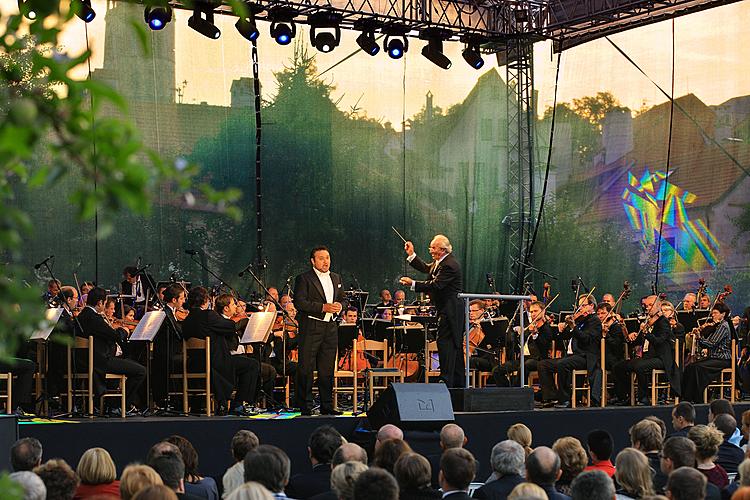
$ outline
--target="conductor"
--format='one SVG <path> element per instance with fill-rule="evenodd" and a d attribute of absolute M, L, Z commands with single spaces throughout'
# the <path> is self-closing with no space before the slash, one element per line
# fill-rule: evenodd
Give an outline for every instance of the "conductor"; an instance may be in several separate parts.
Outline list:
<path fill-rule="evenodd" d="M 437 310 L 438 322 L 438 332 L 437 343 L 440 367 L 440 378 L 449 387 L 464 387 L 464 382 L 463 331 L 462 327 L 464 314 L 460 300 L 457 295 L 462 290 L 462 272 L 458 262 L 452 253 L 452 246 L 446 236 L 439 234 L 434 237 L 429 246 L 429 252 L 434 261 L 428 265 L 416 255 L 412 241 L 406 241 L 404 246 L 407 256 L 407 260 L 413 268 L 428 275 L 428 279 L 424 281 L 416 281 L 408 277 L 402 277 L 399 283 L 410 287 L 413 291 L 427 293 Z"/>
<path fill-rule="evenodd" d="M 338 343 L 338 323 L 333 318 L 343 310 L 344 291 L 340 276 L 330 271 L 330 254 L 326 246 L 318 246 L 311 251 L 310 258 L 312 269 L 296 277 L 294 289 L 294 303 L 298 311 L 297 319 L 299 324 L 297 377 L 296 386 L 296 400 L 302 415 L 311 415 L 313 404 L 312 386 L 313 382 L 313 372 L 317 366 L 321 415 L 338 415 L 342 413 L 333 407 L 333 379 Z"/>

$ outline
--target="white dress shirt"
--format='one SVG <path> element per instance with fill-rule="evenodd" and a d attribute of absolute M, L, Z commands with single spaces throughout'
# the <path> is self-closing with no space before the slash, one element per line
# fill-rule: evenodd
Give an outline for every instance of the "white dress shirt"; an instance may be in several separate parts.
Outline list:
<path fill-rule="evenodd" d="M 441 262 L 446 258 L 449 253 L 445 253 L 441 258 L 436 261 L 435 266 L 432 270 L 437 269 L 437 268 Z M 407 257 L 407 261 L 410 263 L 417 257 L 417 253 L 413 253 Z M 415 291 L 415 282 L 413 281 L 410 287 L 410 291 Z"/>
<path fill-rule="evenodd" d="M 319 271 L 315 267 L 313 269 L 318 278 L 321 283 L 324 292 L 326 303 L 333 303 L 334 299 L 334 288 L 330 274 L 330 271 L 324 273 Z M 331 313 L 325 313 L 325 317 L 321 320 L 329 323 L 334 315 Z M 314 317 L 310 316 L 314 319 L 320 319 Z"/>

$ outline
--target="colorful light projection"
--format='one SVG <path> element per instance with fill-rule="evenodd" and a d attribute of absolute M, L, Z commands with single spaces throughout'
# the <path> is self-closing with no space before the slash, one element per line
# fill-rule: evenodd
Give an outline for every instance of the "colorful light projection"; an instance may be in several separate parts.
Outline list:
<path fill-rule="evenodd" d="M 707 227 L 702 219 L 690 220 L 685 207 L 697 200 L 695 195 L 666 180 L 666 172 L 656 170 L 652 173 L 647 168 L 639 179 L 632 172 L 628 172 L 628 185 L 622 193 L 623 207 L 633 229 L 640 233 L 640 242 L 645 251 L 658 244 L 661 211 L 660 202 L 664 201 L 662 240 L 660 255 L 660 268 L 667 274 L 688 273 L 699 273 L 716 267 L 719 248 L 719 242 Z"/>

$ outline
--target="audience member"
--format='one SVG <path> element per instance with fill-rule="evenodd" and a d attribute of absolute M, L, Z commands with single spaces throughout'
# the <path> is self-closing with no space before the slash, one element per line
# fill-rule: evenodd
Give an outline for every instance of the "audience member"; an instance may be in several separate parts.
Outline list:
<path fill-rule="evenodd" d="M 178 435 L 173 435 L 164 440 L 177 446 L 180 451 L 185 468 L 185 493 L 209 500 L 219 500 L 218 488 L 214 479 L 210 477 L 202 477 L 198 471 L 199 459 L 198 454 L 191 442 L 187 439 Z"/>
<path fill-rule="evenodd" d="M 615 473 L 615 468 L 611 461 L 611 457 L 614 445 L 613 439 L 609 432 L 602 430 L 592 430 L 587 437 L 587 443 L 589 455 L 591 458 L 592 465 L 587 466 L 584 470 L 601 470 L 606 473 L 609 477 L 613 477 Z"/>
<path fill-rule="evenodd" d="M 358 476 L 369 468 L 366 464 L 358 461 L 349 461 L 336 465 L 333 469 L 331 475 L 331 488 L 338 500 L 353 500 L 354 494 L 354 485 Z"/>
<path fill-rule="evenodd" d="M 156 448 L 154 453 L 149 452 L 150 459 L 147 464 L 155 470 L 161 478 L 164 485 L 176 493 L 178 498 L 188 500 L 196 500 L 200 498 L 186 493 L 184 485 L 185 469 L 184 463 L 178 448 L 170 443 L 167 443 L 175 449 L 164 446 L 164 441 L 152 447 L 152 451 Z"/>
<path fill-rule="evenodd" d="M 736 473 L 739 463 L 743 461 L 744 457 L 744 451 L 738 446 L 729 441 L 737 427 L 736 419 L 728 414 L 721 414 L 716 417 L 713 422 L 716 428 L 722 433 L 723 441 L 719 447 L 717 457 L 716 463 L 723 468 L 728 474 Z"/>
<path fill-rule="evenodd" d="M 243 484 L 228 496 L 228 500 L 273 500 L 274 497 L 265 487 L 258 483 L 254 482 L 248 482 Z"/>
<path fill-rule="evenodd" d="M 375 450 L 377 450 L 381 443 L 389 439 L 404 439 L 404 435 L 402 430 L 396 426 L 392 424 L 384 424 L 378 431 L 375 444 Z"/>
<path fill-rule="evenodd" d="M 548 500 L 547 493 L 539 486 L 533 483 L 525 482 L 517 485 L 509 494 L 507 498 L 509 500 Z"/>
<path fill-rule="evenodd" d="M 438 499 L 442 497 L 441 493 L 431 487 L 431 482 L 432 470 L 429 462 L 424 456 L 411 452 L 407 452 L 400 456 L 394 467 L 394 472 L 400 491 L 399 500 L 423 500 Z"/>
<path fill-rule="evenodd" d="M 226 498 L 230 494 L 237 488 L 244 483 L 244 459 L 248 452 L 256 448 L 259 444 L 259 439 L 253 432 L 243 429 L 237 432 L 233 437 L 231 443 L 231 448 L 232 456 L 235 462 L 225 473 L 222 480 L 223 488 L 222 498 Z"/>
<path fill-rule="evenodd" d="M 330 487 L 331 461 L 334 453 L 344 441 L 340 433 L 329 424 L 315 429 L 308 440 L 308 452 L 313 471 L 297 474 L 290 479 L 286 491 L 290 497 L 304 500 L 321 493 L 328 491 Z"/>
<path fill-rule="evenodd" d="M 750 438 L 750 410 L 747 410 L 742 413 L 741 420 L 741 441 L 740 445 L 744 452 L 748 447 L 748 441 Z"/>
<path fill-rule="evenodd" d="M 629 431 L 631 443 L 632 447 L 642 452 L 648 458 L 651 469 L 655 471 L 653 479 L 653 485 L 654 491 L 659 492 L 663 491 L 667 481 L 667 475 L 662 472 L 660 464 L 661 460 L 660 455 L 663 445 L 663 441 L 660 430 L 657 424 L 650 420 L 643 419 L 631 427 Z"/>
<path fill-rule="evenodd" d="M 393 475 L 383 469 L 377 468 L 370 468 L 359 475 L 354 485 L 354 500 L 398 500 L 399 496 L 399 487 Z"/>
<path fill-rule="evenodd" d="M 63 459 L 51 459 L 37 467 L 33 471 L 41 478 L 45 485 L 47 493 L 46 500 L 72 500 L 79 484 L 79 478 L 69 465 Z"/>
<path fill-rule="evenodd" d="M 714 484 L 720 489 L 725 488 L 729 482 L 727 472 L 720 466 L 714 463 L 717 456 L 719 447 L 723 440 L 721 432 L 712 425 L 708 426 L 704 425 L 696 425 L 688 432 L 688 438 L 696 444 L 696 455 L 697 469 L 707 477 L 708 482 Z"/>
<path fill-rule="evenodd" d="M 39 440 L 32 437 L 18 439 L 11 447 L 10 456 L 11 466 L 14 471 L 30 471 L 41 464 L 43 448 Z"/>
<path fill-rule="evenodd" d="M 182 458 L 181 453 L 178 447 L 171 443 L 164 441 L 160 441 L 152 446 L 147 453 L 145 463 L 148 464 L 155 458 L 162 455 L 167 454 L 175 454 Z"/>
<path fill-rule="evenodd" d="M 121 475 L 120 484 L 120 496 L 122 500 L 131 500 L 135 494 L 145 488 L 156 485 L 163 485 L 162 479 L 154 469 L 146 465 L 132 464 L 126 467 Z"/>
<path fill-rule="evenodd" d="M 109 453 L 104 448 L 90 448 L 84 452 L 79 461 L 76 471 L 80 479 L 80 483 L 77 489 L 75 497 L 82 499 L 101 494 L 104 495 L 120 496 L 120 483 L 116 478 L 117 476 L 116 467 Z"/>
<path fill-rule="evenodd" d="M 681 467 L 695 468 L 696 460 L 696 447 L 694 442 L 685 437 L 672 437 L 665 442 L 661 454 L 661 471 L 668 476 L 673 471 Z M 715 485 L 711 483 L 707 483 L 706 492 L 706 499 L 711 500 L 721 500 L 721 490 Z"/>
<path fill-rule="evenodd" d="M 672 425 L 675 431 L 669 437 L 686 437 L 691 427 L 695 425 L 696 415 L 695 409 L 692 403 L 685 401 L 681 401 L 672 409 Z"/>
<path fill-rule="evenodd" d="M 285 490 L 290 481 L 290 475 L 291 463 L 289 458 L 285 452 L 276 446 L 270 445 L 259 445 L 258 447 L 250 451 L 246 456 L 244 460 L 244 476 L 245 482 L 257 482 L 266 488 L 276 499 L 286 498 Z"/>
<path fill-rule="evenodd" d="M 331 462 L 332 468 L 343 463 L 351 461 L 360 462 L 366 465 L 368 464 L 368 456 L 366 450 L 355 443 L 350 443 L 348 442 L 341 445 L 334 453 Z"/>
<path fill-rule="evenodd" d="M 667 497 L 671 500 L 703 500 L 706 496 L 706 487 L 707 481 L 705 476 L 693 468 L 689 467 L 680 467 L 670 473 L 666 489 Z"/>
<path fill-rule="evenodd" d="M 614 484 L 610 476 L 605 472 L 601 470 L 589 470 L 591 471 L 582 472 L 575 477 L 570 486 L 571 496 L 572 500 L 615 500 L 615 489 Z"/>
<path fill-rule="evenodd" d="M 442 427 L 440 434 L 440 445 L 443 450 L 455 448 L 462 448 L 468 441 L 462 428 L 455 424 L 451 423 Z"/>
<path fill-rule="evenodd" d="M 45 484 L 38 475 L 30 471 L 19 471 L 9 474 L 9 479 L 20 485 L 24 492 L 23 500 L 45 500 L 47 495 Z"/>
<path fill-rule="evenodd" d="M 583 471 L 587 464 L 588 460 L 586 453 L 578 439 L 573 437 L 568 436 L 556 440 L 552 447 L 560 458 L 562 473 L 555 486 L 559 492 L 569 495 L 570 486 L 574 478 Z"/>
<path fill-rule="evenodd" d="M 536 448 L 529 456 L 526 461 L 526 480 L 533 483 L 541 487 L 545 492 L 550 500 L 568 500 L 570 497 L 557 491 L 555 487 L 556 480 L 562 475 L 560 458 L 556 452 L 550 448 L 542 446 Z"/>
<path fill-rule="evenodd" d="M 444 499 L 448 497 L 452 500 L 469 500 L 468 489 L 476 474 L 476 462 L 473 456 L 469 451 L 462 448 L 449 448 L 444 451 L 440 463 L 440 469 L 439 480 L 441 488 L 443 492 L 442 498 Z"/>
<path fill-rule="evenodd" d="M 722 498 L 726 499 L 731 497 L 738 488 L 745 486 L 750 486 L 750 459 L 746 459 L 742 461 L 738 467 L 738 474 L 735 481 L 731 482 L 722 492 Z"/>
<path fill-rule="evenodd" d="M 712 423 L 718 415 L 725 414 L 732 416 L 736 421 L 736 416 L 734 410 L 730 401 L 723 399 L 712 400 L 709 406 L 708 423 Z M 739 446 L 742 439 L 742 434 L 739 429 L 736 429 L 729 441 L 735 445 Z"/>
<path fill-rule="evenodd" d="M 615 475 L 616 483 L 619 487 L 616 492 L 618 500 L 636 499 L 640 499 L 646 496 L 650 496 L 654 494 L 652 472 L 648 458 L 639 450 L 632 448 L 627 448 L 618 453 L 616 460 L 616 470 Z"/>
<path fill-rule="evenodd" d="M 508 428 L 507 434 L 508 439 L 516 442 L 523 447 L 526 458 L 533 451 L 531 447 L 533 438 L 531 430 L 525 425 L 521 423 L 517 423 Z"/>
<path fill-rule="evenodd" d="M 492 500 L 504 500 L 517 485 L 524 482 L 525 464 L 526 455 L 524 448 L 516 441 L 509 439 L 498 443 L 492 448 L 490 462 L 493 472 L 494 479 L 478 489 L 474 494 L 473 498 Z"/>
<path fill-rule="evenodd" d="M 732 500 L 750 500 L 750 487 L 745 486 L 740 488 L 732 494 L 731 499 Z"/>
<path fill-rule="evenodd" d="M 667 428 L 666 424 L 663 420 L 658 417 L 653 415 L 651 415 L 644 417 L 644 421 L 645 420 L 651 421 L 655 423 L 659 426 L 662 439 L 662 441 L 667 438 Z"/>
<path fill-rule="evenodd" d="M 392 439 L 382 442 L 380 446 L 375 452 L 373 460 L 373 466 L 376 466 L 386 470 L 391 473 L 393 473 L 393 469 L 396 462 L 403 454 L 412 451 L 408 444 L 404 441 L 400 439 Z"/>
<path fill-rule="evenodd" d="M 171 489 L 165 485 L 161 484 L 162 485 L 151 485 L 139 491 L 131 500 L 177 500 L 178 498 L 177 494 Z"/>

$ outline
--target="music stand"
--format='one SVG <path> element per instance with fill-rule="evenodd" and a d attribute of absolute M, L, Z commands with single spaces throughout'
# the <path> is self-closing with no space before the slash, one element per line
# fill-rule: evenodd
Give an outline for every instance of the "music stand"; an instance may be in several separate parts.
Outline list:
<path fill-rule="evenodd" d="M 260 343 L 265 344 L 268 342 L 276 316 L 276 312 L 265 311 L 263 312 L 257 312 L 250 315 L 241 339 L 240 344 Z"/>
<path fill-rule="evenodd" d="M 128 339 L 130 341 L 144 341 L 152 344 L 162 324 L 166 318 L 166 312 L 162 310 L 154 310 L 144 314 L 133 332 Z M 151 408 L 153 402 L 150 388 L 151 364 L 150 346 L 146 350 L 146 387 L 148 403 L 148 408 Z"/>
<path fill-rule="evenodd" d="M 42 328 L 37 330 L 30 336 L 30 340 L 37 340 L 46 342 L 57 324 L 65 308 L 60 307 L 58 308 L 50 308 L 45 311 L 45 321 L 48 323 Z"/>
<path fill-rule="evenodd" d="M 356 324 L 351 324 L 343 323 L 339 325 L 338 332 L 338 349 L 339 353 L 344 353 L 351 349 L 358 336 L 358 329 Z"/>
<path fill-rule="evenodd" d="M 504 345 L 506 340 L 505 337 L 507 332 L 509 320 L 507 319 L 493 319 L 491 320 L 483 320 L 480 322 L 482 331 L 484 334 L 484 338 L 481 343 L 484 345 L 491 345 L 493 350 L 497 351 L 498 348 Z"/>
<path fill-rule="evenodd" d="M 640 323 L 638 318 L 624 318 L 623 321 L 624 321 L 627 333 L 638 333 L 640 330 Z"/>

